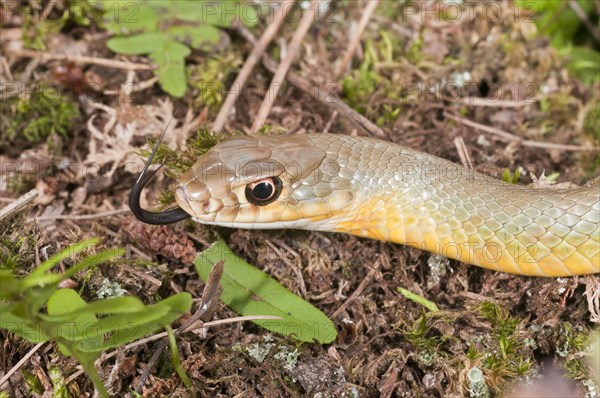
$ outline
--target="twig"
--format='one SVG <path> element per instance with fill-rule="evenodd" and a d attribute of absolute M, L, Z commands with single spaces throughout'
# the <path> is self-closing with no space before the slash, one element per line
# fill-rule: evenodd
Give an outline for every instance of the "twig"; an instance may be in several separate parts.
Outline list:
<path fill-rule="evenodd" d="M 295 0 L 287 1 L 282 3 L 273 20 L 255 44 L 252 51 L 241 68 L 225 99 L 213 124 L 212 130 L 216 132 L 220 132 L 224 125 L 230 112 L 239 96 L 242 92 L 244 86 L 251 72 L 259 61 L 262 55 L 287 16 L 294 7 Z"/>
<path fill-rule="evenodd" d="M 378 258 L 373 266 L 366 276 L 361 282 L 355 291 L 351 295 L 331 316 L 332 320 L 333 319 L 337 318 L 365 289 L 375 275 L 379 270 L 380 262 Z"/>
<path fill-rule="evenodd" d="M 341 77 L 345 72 L 360 42 L 360 40 L 373 13 L 375 9 L 379 3 L 379 0 L 372 0 L 368 1 L 358 25 L 356 32 L 351 41 L 347 49 L 337 70 L 336 75 L 337 77 Z"/>
<path fill-rule="evenodd" d="M 131 94 L 132 92 L 139 93 L 146 89 L 151 87 L 160 79 L 156 76 L 150 79 L 134 84 L 136 85 L 121 85 L 121 87 L 117 89 L 105 90 L 103 92 L 104 95 L 117 95 L 121 94 L 126 96 Z M 131 92 L 125 92 L 124 88 L 130 89 Z"/>
<path fill-rule="evenodd" d="M 33 189 L 28 192 L 20 197 L 1 209 L 0 210 L 0 221 L 12 214 L 20 211 L 31 202 L 38 196 L 38 191 L 35 189 Z"/>
<path fill-rule="evenodd" d="M 365 117 L 347 105 L 338 97 L 334 94 L 315 85 L 291 72 L 286 75 L 289 83 L 297 87 L 307 94 L 308 94 L 318 101 L 352 121 L 366 133 L 372 135 L 381 137 L 385 137 L 385 132 Z M 238 26 L 238 32 L 243 38 L 252 44 L 256 43 L 256 39 L 252 33 L 245 26 Z M 274 73 L 278 66 L 277 62 L 266 54 L 263 54 L 263 65 L 270 71 Z"/>
<path fill-rule="evenodd" d="M 34 346 L 25 356 L 6 373 L 0 380 L 0 387 L 6 382 L 7 382 L 14 373 L 28 361 L 31 356 L 45 344 L 45 342 L 41 342 Z"/>
<path fill-rule="evenodd" d="M 157 68 L 155 66 L 137 63 L 125 62 L 116 60 L 101 58 L 86 56 L 62 54 L 55 54 L 46 52 L 42 52 L 25 49 L 14 50 L 8 49 L 7 52 L 15 56 L 34 58 L 39 58 L 45 61 L 50 60 L 71 61 L 83 64 L 94 64 L 118 69 L 131 70 L 152 70 Z"/>
<path fill-rule="evenodd" d="M 488 126 L 472 121 L 468 119 L 453 115 L 448 112 L 444 112 L 444 116 L 457 122 L 462 124 L 493 135 L 507 142 L 514 142 L 527 147 L 533 147 L 551 150 L 580 151 L 596 151 L 600 150 L 600 147 L 595 147 L 572 145 L 549 143 L 530 140 L 525 140 L 508 132 L 504 131 L 500 129 Z"/>
<path fill-rule="evenodd" d="M 336 111 L 341 115 L 352 121 L 365 132 L 368 134 L 377 136 L 383 138 L 386 136 L 383 130 L 362 115 L 346 104 L 338 97 L 334 94 L 329 92 L 290 72 L 287 77 L 289 82 L 311 96 L 318 101 Z M 277 63 L 271 58 L 265 55 L 263 58 L 263 63 L 266 68 L 272 71 L 276 69 Z"/>
<path fill-rule="evenodd" d="M 569 0 L 569 4 L 570 8 L 574 11 L 583 24 L 590 32 L 596 40 L 596 41 L 600 42 L 600 29 L 593 24 L 589 19 L 585 11 L 581 7 L 579 3 L 575 0 Z"/>
<path fill-rule="evenodd" d="M 287 73 L 293 61 L 299 52 L 301 47 L 302 42 L 316 16 L 316 12 L 319 8 L 319 0 L 312 0 L 310 5 L 301 19 L 297 28 L 288 46 L 288 52 L 286 56 L 279 65 L 274 75 L 269 88 L 258 112 L 250 131 L 254 135 L 264 124 L 272 107 Z"/>
<path fill-rule="evenodd" d="M 35 218 L 36 221 L 63 220 L 88 220 L 100 218 L 107 217 L 120 214 L 125 214 L 130 212 L 132 210 L 128 209 L 121 209 L 105 212 L 93 214 L 77 215 L 55 215 L 40 217 Z"/>
<path fill-rule="evenodd" d="M 278 316 L 264 315 L 258 315 L 256 316 L 244 316 L 234 317 L 226 319 L 217 320 L 203 323 L 202 325 L 188 329 L 188 331 L 195 330 L 201 328 L 206 328 L 219 325 L 231 323 L 259 320 L 280 320 L 284 319 Z M 166 335 L 166 331 L 164 334 Z"/>
<path fill-rule="evenodd" d="M 56 6 L 57 0 L 51 0 L 45 8 L 42 13 L 41 17 L 41 21 L 38 22 L 41 23 L 45 20 L 47 19 L 47 18 L 54 8 Z"/>
<path fill-rule="evenodd" d="M 2 78 L 5 73 L 7 80 L 13 81 L 14 79 L 12 75 L 8 61 L 5 56 L 0 56 L 0 75 Z M 4 86 L 6 87 L 0 87 L 0 92 L 9 87 Z"/>
<path fill-rule="evenodd" d="M 473 169 L 472 163 L 467 149 L 464 141 L 462 137 L 456 137 L 453 141 L 457 149 L 460 158 L 463 165 L 471 170 Z"/>
<path fill-rule="evenodd" d="M 593 275 L 587 275 L 584 277 L 584 281 L 586 288 L 584 294 L 587 297 L 588 309 L 590 313 L 590 321 L 596 323 L 600 323 L 600 281 L 597 276 Z"/>
<path fill-rule="evenodd" d="M 332 114 L 328 121 L 323 130 L 323 133 L 328 133 L 332 125 L 335 121 L 336 120 L 339 113 L 335 110 L 332 113 Z"/>
<path fill-rule="evenodd" d="M 527 106 L 539 101 L 541 97 L 535 97 L 527 99 L 522 101 L 504 100 L 495 100 L 487 98 L 471 97 L 473 98 L 464 97 L 459 98 L 457 103 L 467 106 L 490 107 L 517 108 Z"/>

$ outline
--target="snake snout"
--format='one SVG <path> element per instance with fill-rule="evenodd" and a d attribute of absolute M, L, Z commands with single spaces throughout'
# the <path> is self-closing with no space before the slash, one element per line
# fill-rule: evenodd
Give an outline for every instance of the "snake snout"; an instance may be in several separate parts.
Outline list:
<path fill-rule="evenodd" d="M 176 200 L 181 207 L 190 209 L 192 214 L 193 214 L 197 217 L 217 212 L 223 208 L 223 202 L 213 196 L 208 186 L 200 182 L 194 180 L 178 186 L 175 191 Z"/>
<path fill-rule="evenodd" d="M 176 200 L 180 206 L 190 209 L 192 213 L 198 215 L 207 213 L 210 207 L 209 203 L 211 196 L 210 191 L 205 184 L 193 180 L 185 184 L 179 185 L 175 190 L 175 194 Z"/>

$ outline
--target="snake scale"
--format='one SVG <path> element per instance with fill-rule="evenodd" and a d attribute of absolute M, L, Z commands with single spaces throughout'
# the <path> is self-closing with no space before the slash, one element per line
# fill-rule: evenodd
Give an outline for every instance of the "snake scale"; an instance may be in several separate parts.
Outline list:
<path fill-rule="evenodd" d="M 170 211 L 170 218 L 138 208 L 138 217 L 146 216 L 146 221 L 155 224 L 173 222 L 191 216 L 198 222 L 235 228 L 265 229 L 288 228 L 339 232 L 411 246 L 467 263 L 498 271 L 531 276 L 568 276 L 600 272 L 600 187 L 593 187 L 570 190 L 538 189 L 507 183 L 470 170 L 446 160 L 389 142 L 368 138 L 334 134 L 310 134 L 305 135 L 258 137 L 236 137 L 223 141 L 201 156 L 179 180 L 175 192 L 178 208 Z"/>

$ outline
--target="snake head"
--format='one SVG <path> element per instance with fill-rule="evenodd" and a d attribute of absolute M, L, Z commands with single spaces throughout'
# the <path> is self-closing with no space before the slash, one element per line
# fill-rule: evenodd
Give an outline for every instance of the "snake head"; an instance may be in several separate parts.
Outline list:
<path fill-rule="evenodd" d="M 328 219 L 338 210 L 350 204 L 355 197 L 351 182 L 340 175 L 340 167 L 335 158 L 328 157 L 327 148 L 315 144 L 316 136 L 277 136 L 273 137 L 237 137 L 221 142 L 199 158 L 195 164 L 179 179 L 175 193 L 177 204 L 199 222 L 239 228 L 281 228 L 285 227 L 300 228 L 310 223 L 315 230 L 315 222 Z"/>

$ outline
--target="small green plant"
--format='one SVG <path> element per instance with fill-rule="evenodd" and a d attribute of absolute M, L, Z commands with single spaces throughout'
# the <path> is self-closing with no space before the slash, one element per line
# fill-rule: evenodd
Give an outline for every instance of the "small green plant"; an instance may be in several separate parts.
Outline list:
<path fill-rule="evenodd" d="M 529 370 L 531 365 L 531 361 L 527 354 L 529 350 L 527 350 L 519 335 L 519 325 L 521 321 L 517 318 L 510 316 L 507 310 L 493 303 L 485 302 L 479 308 L 479 313 L 492 324 L 492 334 L 493 340 L 497 345 L 497 349 L 487 351 L 483 359 L 483 365 L 490 371 L 494 380 L 502 380 L 507 377 L 521 376 L 526 374 Z"/>
<path fill-rule="evenodd" d="M 589 377 L 589 370 L 585 357 L 581 353 L 585 351 L 589 343 L 589 336 L 585 333 L 576 331 L 567 323 L 563 323 L 561 336 L 557 344 L 556 353 L 565 360 L 563 367 L 569 376 L 574 379 L 584 379 Z"/>
<path fill-rule="evenodd" d="M 552 45 L 562 55 L 569 59 L 568 68 L 588 85 L 600 81 L 600 76 L 598 69 L 600 58 L 600 52 L 595 49 L 588 43 L 591 36 L 582 23 L 580 18 L 571 7 L 568 1 L 560 0 L 517 0 L 516 4 L 529 12 L 535 12 L 535 16 L 530 16 L 530 20 L 534 20 L 540 34 L 550 37 Z M 591 21 L 598 20 L 595 2 L 591 1 L 576 1 L 577 5 Z"/>
<path fill-rule="evenodd" d="M 138 299 L 130 296 L 100 300 L 86 303 L 75 290 L 58 288 L 60 283 L 81 271 L 123 255 L 123 249 L 110 249 L 85 258 L 62 273 L 50 272 L 56 265 L 98 244 L 100 239 L 89 239 L 76 244 L 60 252 L 41 264 L 25 277 L 17 277 L 12 270 L 0 266 L 0 327 L 6 329 L 27 340 L 37 343 L 51 340 L 57 342 L 61 352 L 78 360 L 94 384 L 101 397 L 109 397 L 94 366 L 94 361 L 107 349 L 114 348 L 144 336 L 163 326 L 168 325 L 190 309 L 191 305 L 191 296 L 187 293 L 178 294 L 152 305 L 145 305 Z"/>
<path fill-rule="evenodd" d="M 435 303 L 423 297 L 404 288 L 398 287 L 397 290 L 401 295 L 414 302 L 421 305 L 427 309 L 432 312 L 437 312 L 440 310 Z"/>
<path fill-rule="evenodd" d="M 418 358 L 421 363 L 426 366 L 432 366 L 437 358 L 442 352 L 440 349 L 444 339 L 442 337 L 433 335 L 430 332 L 430 328 L 427 323 L 428 319 L 427 315 L 424 311 L 423 314 L 410 329 L 401 330 L 405 339 L 416 347 L 419 351 Z"/>
<path fill-rule="evenodd" d="M 519 180 L 520 176 L 520 169 L 518 166 L 515 170 L 514 174 L 507 168 L 503 170 L 502 179 L 502 180 L 511 184 L 517 184 Z"/>
<path fill-rule="evenodd" d="M 46 19 L 40 23 L 40 16 L 33 13 L 31 7 L 25 7 L 23 14 L 23 23 L 21 27 L 23 43 L 25 47 L 35 50 L 46 50 L 46 45 L 43 39 L 50 34 L 58 32 L 63 26 L 63 22 L 59 20 L 58 21 L 54 21 Z"/>
<path fill-rule="evenodd" d="M 401 40 L 385 31 L 381 31 L 377 39 L 367 39 L 365 46 L 365 59 L 361 65 L 346 75 L 341 82 L 346 102 L 360 113 L 374 120 L 377 125 L 381 126 L 397 119 L 404 108 L 402 104 L 413 100 L 407 93 L 406 84 L 398 84 L 398 76 L 394 76 L 395 65 L 398 61 L 399 50 L 405 45 Z M 379 97 L 389 99 L 390 103 L 383 101 L 371 101 L 370 99 Z"/>
<path fill-rule="evenodd" d="M 185 59 L 193 49 L 207 51 L 213 49 L 219 42 L 223 33 L 218 28 L 229 28 L 235 20 L 240 20 L 248 26 L 255 24 L 258 18 L 256 9 L 249 3 L 223 0 L 212 2 L 199 1 L 131 0 L 124 1 L 104 0 L 104 13 L 103 24 L 106 29 L 117 36 L 110 39 L 107 44 L 108 48 L 117 53 L 131 55 L 147 55 L 159 67 L 154 71 L 162 88 L 168 93 L 176 97 L 182 97 L 186 90 Z"/>
<path fill-rule="evenodd" d="M 188 67 L 188 78 L 191 87 L 195 88 L 195 95 L 194 104 L 200 106 L 206 106 L 213 112 L 217 111 L 222 103 L 226 89 L 225 84 L 229 75 L 237 71 L 241 65 L 241 58 L 232 52 L 224 56 L 213 56 L 207 59 L 206 62 Z"/>
<path fill-rule="evenodd" d="M 29 143 L 37 143 L 55 134 L 65 137 L 77 122 L 80 116 L 78 106 L 66 97 L 58 93 L 54 87 L 40 88 L 32 91 L 28 98 L 11 98 L 1 107 L 0 129 L 3 133 L 0 142 L 0 146 L 9 145 L 11 141 L 20 136 L 24 137 Z"/>
<path fill-rule="evenodd" d="M 89 26 L 93 20 L 97 20 L 101 14 L 95 3 L 91 3 L 86 0 L 76 0 L 68 2 L 66 7 L 60 7 L 64 9 L 61 15 L 57 17 L 48 15 L 44 19 L 41 14 L 44 8 L 38 6 L 34 7 L 26 6 L 23 11 L 22 37 L 24 46 L 31 49 L 38 50 L 47 50 L 45 40 L 52 33 L 57 33 L 69 23 L 75 24 L 79 26 Z M 55 7 L 55 13 L 59 7 Z"/>
<path fill-rule="evenodd" d="M 358 69 L 354 70 L 345 77 L 342 82 L 343 90 L 348 104 L 362 114 L 369 115 L 370 113 L 365 104 L 365 99 L 372 95 L 378 87 L 386 84 L 384 79 L 374 68 L 373 64 L 376 62 L 377 58 L 372 40 L 367 40 L 366 44 L 365 59 Z"/>

